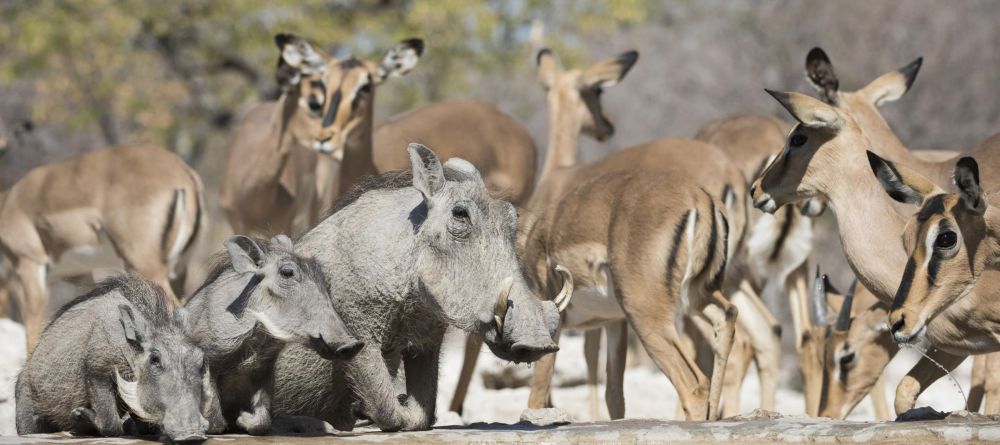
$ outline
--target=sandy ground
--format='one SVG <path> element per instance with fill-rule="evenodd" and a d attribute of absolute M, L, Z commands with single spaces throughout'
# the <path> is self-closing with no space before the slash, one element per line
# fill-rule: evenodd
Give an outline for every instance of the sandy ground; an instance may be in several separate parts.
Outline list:
<path fill-rule="evenodd" d="M 503 367 L 514 366 L 495 358 L 484 348 L 466 401 L 464 417 L 442 411 L 449 405 L 461 364 L 462 336 L 448 335 L 443 353 L 438 403 L 438 426 L 497 422 L 507 424 L 517 423 L 526 404 L 528 388 L 490 390 L 483 388 L 482 372 L 497 372 Z M 627 418 L 673 420 L 676 407 L 676 393 L 666 378 L 653 366 L 640 366 L 627 369 L 625 380 L 626 414 Z M 16 375 L 25 356 L 23 331 L 19 325 L 8 320 L 0 320 L 0 435 L 15 435 L 13 387 Z M 603 385 L 598 387 L 600 412 L 599 419 L 590 419 L 589 390 L 585 384 L 571 387 L 561 387 L 553 389 L 553 402 L 559 408 L 566 411 L 577 422 L 607 419 L 607 412 L 603 405 Z M 585 381 L 585 366 L 582 350 L 582 336 L 563 335 L 557 363 L 556 381 Z M 942 379 L 922 395 L 917 406 L 931 406 L 943 412 L 964 408 L 964 400 L 950 379 Z M 913 351 L 905 351 L 892 362 L 888 371 L 887 395 L 891 407 L 892 393 L 896 384 L 918 357 Z M 801 393 L 785 387 L 778 389 L 778 411 L 785 415 L 801 415 L 805 411 Z M 748 412 L 757 407 L 759 396 L 755 373 L 752 368 L 742 390 L 741 412 Z M 964 391 L 968 391 L 971 362 L 967 361 L 954 373 Z M 864 400 L 849 419 L 855 420 L 873 420 L 870 404 Z M 528 365 L 516 365 L 520 372 L 530 373 Z"/>

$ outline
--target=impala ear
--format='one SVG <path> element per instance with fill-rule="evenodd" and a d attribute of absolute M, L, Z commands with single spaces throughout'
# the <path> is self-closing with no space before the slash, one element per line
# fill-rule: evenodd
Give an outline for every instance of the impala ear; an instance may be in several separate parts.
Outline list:
<path fill-rule="evenodd" d="M 898 166 L 870 151 L 867 152 L 870 167 L 878 180 L 890 197 L 899 202 L 918 205 L 922 203 L 925 197 L 942 191 L 935 184 L 909 168 L 902 166 Z"/>
<path fill-rule="evenodd" d="M 385 52 L 379 66 L 377 74 L 376 82 L 381 83 L 391 77 L 395 77 L 405 75 L 416 66 L 424 50 L 424 40 L 417 38 L 410 38 L 399 42 Z"/>
<path fill-rule="evenodd" d="M 981 214 L 985 212 L 988 203 L 983 198 L 981 190 L 978 165 L 974 158 L 970 157 L 962 157 L 957 163 L 954 172 L 954 181 L 959 193 L 960 198 L 965 207 L 969 210 L 976 213 Z"/>
<path fill-rule="evenodd" d="M 555 80 L 555 76 L 561 68 L 557 55 L 553 51 L 548 48 L 543 48 L 537 53 L 536 60 L 538 79 L 546 89 L 551 87 Z"/>
<path fill-rule="evenodd" d="M 912 62 L 903 68 L 881 75 L 859 91 L 860 93 L 876 106 L 880 106 L 897 100 L 903 96 L 911 86 L 915 79 L 922 64 L 922 57 Z"/>
<path fill-rule="evenodd" d="M 843 127 L 844 122 L 836 108 L 807 95 L 793 92 L 780 92 L 764 89 L 774 98 L 798 121 L 807 128 L 826 129 L 833 131 L 838 131 Z"/>
<path fill-rule="evenodd" d="M 275 43 L 280 50 L 280 54 L 276 76 L 279 86 L 286 90 L 296 85 L 300 82 L 303 75 L 312 75 L 320 73 L 325 69 L 325 64 L 328 57 L 305 39 L 296 35 L 283 33 L 275 35 Z"/>
<path fill-rule="evenodd" d="M 806 69 L 807 77 L 810 82 L 823 97 L 825 101 L 832 104 L 836 102 L 836 95 L 839 89 L 839 81 L 834 72 L 832 64 L 825 52 L 820 47 L 814 47 L 808 54 L 806 60 Z"/>
<path fill-rule="evenodd" d="M 581 80 L 585 88 L 607 88 L 616 85 L 629 71 L 636 62 L 639 56 L 638 51 L 632 50 L 620 54 L 615 58 L 603 60 L 592 65 L 583 71 Z"/>

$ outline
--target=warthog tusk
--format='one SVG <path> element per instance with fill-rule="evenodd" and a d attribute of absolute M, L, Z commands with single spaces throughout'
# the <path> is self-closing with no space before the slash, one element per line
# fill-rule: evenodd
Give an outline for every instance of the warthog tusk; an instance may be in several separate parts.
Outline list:
<path fill-rule="evenodd" d="M 495 305 L 495 314 L 494 316 L 498 339 L 502 338 L 504 321 L 508 308 L 509 295 L 511 291 L 514 281 L 513 277 L 506 277 L 501 284 L 501 289 Z"/>
<path fill-rule="evenodd" d="M 557 265 L 554 270 L 561 275 L 562 275 L 563 279 L 562 287 L 559 293 L 553 300 L 559 311 L 559 312 L 563 312 L 570 302 L 574 289 L 574 285 L 572 273 L 565 267 L 561 265 Z"/>
<path fill-rule="evenodd" d="M 133 414 L 142 420 L 149 422 L 155 422 L 155 418 L 144 409 L 141 404 L 138 392 L 138 382 L 130 382 L 121 377 L 117 369 L 115 369 L 115 376 L 118 393 L 122 400 Z"/>

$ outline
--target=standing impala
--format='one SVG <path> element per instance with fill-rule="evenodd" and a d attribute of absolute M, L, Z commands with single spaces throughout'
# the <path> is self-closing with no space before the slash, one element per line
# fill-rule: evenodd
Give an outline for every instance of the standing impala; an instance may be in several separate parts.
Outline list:
<path fill-rule="evenodd" d="M 31 170 L 0 197 L 0 251 L 11 260 L 18 287 L 17 300 L 26 328 L 28 351 L 32 350 L 40 335 L 47 303 L 46 274 L 51 264 L 68 252 L 92 249 L 107 241 L 126 266 L 158 284 L 178 303 L 169 283 L 185 266 L 184 258 L 205 223 L 202 183 L 197 174 L 178 157 L 160 147 L 140 146 L 121 146 L 91 152 L 56 163 L 41 166 Z"/>
<path fill-rule="evenodd" d="M 232 139 L 220 199 L 235 232 L 268 234 L 293 233 L 303 225 L 295 220 L 304 217 L 306 226 L 316 222 L 340 190 L 344 190 L 362 177 L 375 173 L 371 151 L 374 89 L 390 78 L 406 74 L 415 66 L 423 51 L 423 41 L 419 39 L 403 40 L 388 50 L 379 62 L 348 57 L 342 59 L 334 58 L 303 38 L 288 34 L 279 34 L 274 38 L 280 52 L 276 77 L 283 94 L 276 102 L 258 104 L 247 113 Z M 340 174 L 338 179 L 334 172 L 338 160 Z"/>
<path fill-rule="evenodd" d="M 799 123 L 792 130 L 782 151 L 755 182 L 752 190 L 755 206 L 766 211 L 774 211 L 778 206 L 800 199 L 822 194 L 834 209 L 838 218 L 838 227 L 848 261 L 863 285 L 886 303 L 891 303 L 906 263 L 905 251 L 892 241 L 903 232 L 905 221 L 893 210 L 892 202 L 881 190 L 879 183 L 870 173 L 865 148 L 873 147 L 851 114 L 802 94 L 772 92 Z M 966 324 L 970 318 L 982 318 L 975 310 L 975 303 L 992 295 L 995 285 L 985 284 L 977 287 L 968 298 L 961 300 L 927 326 L 925 333 L 937 349 L 930 352 L 948 369 L 957 366 L 967 353 L 990 351 L 992 342 L 986 332 L 963 332 L 957 326 Z M 922 389 L 942 374 L 928 359 L 921 361 L 897 387 L 896 410 L 898 414 L 911 408 Z M 991 153 L 996 153 L 1000 138 L 996 137 L 971 150 L 992 170 L 1000 166 Z M 896 76 L 896 88 L 890 88 L 891 82 L 881 86 L 880 100 L 890 100 L 905 92 L 906 76 Z M 984 276 L 985 281 L 999 278 Z"/>

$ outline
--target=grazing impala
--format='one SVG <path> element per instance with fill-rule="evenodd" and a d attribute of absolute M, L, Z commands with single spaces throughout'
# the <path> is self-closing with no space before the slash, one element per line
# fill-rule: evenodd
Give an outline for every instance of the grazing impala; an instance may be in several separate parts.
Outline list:
<path fill-rule="evenodd" d="M 0 249 L 12 262 L 18 287 L 17 300 L 25 324 L 29 351 L 33 348 L 41 332 L 47 301 L 46 274 L 51 264 L 70 251 L 92 248 L 107 240 L 126 266 L 158 284 L 172 296 L 170 282 L 184 265 L 183 256 L 188 252 L 205 222 L 201 180 L 195 172 L 176 156 L 162 148 L 146 146 L 121 146 L 91 152 L 60 162 L 37 167 L 28 173 L 0 198 Z"/>
<path fill-rule="evenodd" d="M 890 241 L 903 232 L 905 221 L 895 212 L 891 200 L 881 192 L 881 187 L 871 174 L 865 149 L 872 146 L 853 115 L 803 94 L 771 92 L 799 122 L 792 130 L 782 151 L 755 182 L 751 192 L 756 206 L 766 211 L 773 211 L 779 206 L 796 200 L 818 195 L 824 196 L 837 213 L 839 230 L 848 261 L 862 283 L 885 303 L 891 304 L 906 262 L 905 251 Z M 976 297 L 961 300 L 927 326 L 926 336 L 936 348 L 932 353 L 947 369 L 957 366 L 967 353 L 990 351 L 994 343 L 987 332 L 962 331 L 958 326 L 982 316 L 975 311 L 976 300 L 990 296 L 994 285 L 977 286 L 973 293 Z M 896 411 L 900 413 L 912 407 L 917 395 L 942 373 L 926 358 L 918 364 L 897 388 Z M 989 153 L 996 153 L 1000 137 L 995 137 L 969 151 L 989 163 L 990 171 L 998 167 Z M 904 336 L 910 336 L 925 325 L 912 319 L 913 325 L 894 326 Z M 893 99 L 906 90 L 898 84 L 896 89 L 883 85 L 888 93 L 879 96 L 883 101 Z M 906 76 L 896 76 L 899 84 L 906 85 Z M 940 170 L 941 165 L 932 164 L 932 171 Z M 984 280 L 999 279 L 985 276 Z"/>
<path fill-rule="evenodd" d="M 602 60 L 585 69 L 565 69 L 561 67 L 554 52 L 548 49 L 542 49 L 536 58 L 539 79 L 546 91 L 550 120 L 549 143 L 540 183 L 545 184 L 545 180 L 557 170 L 572 167 L 576 162 L 579 133 L 585 133 L 602 142 L 614 134 L 614 128 L 609 119 L 604 113 L 600 98 L 604 89 L 612 87 L 624 78 L 639 57 L 636 51 L 625 52 L 614 58 Z M 478 337 L 470 336 L 467 341 L 462 371 L 449 410 L 462 413 L 462 406 L 482 343 Z M 533 197 L 529 209 L 544 209 L 549 201 L 542 202 L 542 197 Z M 495 176 L 484 171 L 484 177 L 489 185 L 489 177 Z M 528 196 L 514 194 L 515 199 Z M 534 162 L 533 150 L 529 158 Z M 539 185 L 543 191 L 546 185 Z M 499 184 L 493 183 L 495 189 Z M 402 122 L 396 126 L 404 126 Z"/>
<path fill-rule="evenodd" d="M 403 40 L 388 50 L 379 63 L 350 57 L 342 59 L 332 57 L 301 37 L 281 33 L 274 38 L 280 52 L 276 77 L 283 94 L 277 101 L 259 104 L 249 111 L 231 140 L 225 177 L 221 189 L 222 205 L 235 232 L 269 234 L 290 233 L 316 222 L 340 190 L 345 190 L 360 178 L 375 173 L 371 151 L 374 89 L 390 78 L 407 73 L 415 66 L 423 50 L 423 41 L 419 39 Z M 341 174 L 335 178 L 336 160 Z M 297 217 L 306 221 L 296 222 Z"/>

